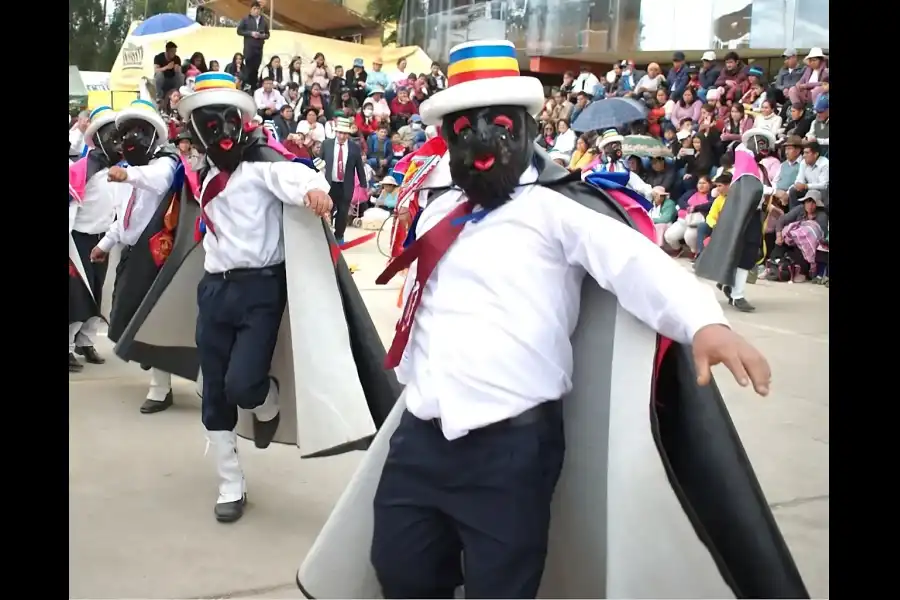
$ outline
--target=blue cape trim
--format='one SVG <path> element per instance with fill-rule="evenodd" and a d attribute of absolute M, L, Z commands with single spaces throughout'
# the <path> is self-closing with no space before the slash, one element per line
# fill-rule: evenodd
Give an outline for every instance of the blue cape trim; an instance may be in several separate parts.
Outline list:
<path fill-rule="evenodd" d="M 640 194 L 627 186 L 629 178 L 629 172 L 595 172 L 590 174 L 586 177 L 585 182 L 601 190 L 617 190 L 622 192 L 632 199 L 639 203 L 645 210 L 649 211 L 652 207 L 652 203 Z"/>
<path fill-rule="evenodd" d="M 299 157 L 295 157 L 292 161 L 293 162 L 304 164 L 304 165 L 317 172 L 318 172 L 312 160 L 304 158 Z"/>

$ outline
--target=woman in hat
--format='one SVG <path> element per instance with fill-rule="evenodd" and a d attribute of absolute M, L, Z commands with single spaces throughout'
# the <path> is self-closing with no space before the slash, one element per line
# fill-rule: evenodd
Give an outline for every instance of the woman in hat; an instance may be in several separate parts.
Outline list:
<path fill-rule="evenodd" d="M 366 97 L 367 93 L 367 82 L 368 74 L 365 69 L 363 59 L 355 57 L 352 68 L 345 76 L 346 87 L 350 88 L 352 94 L 358 103 L 362 104 Z"/>
<path fill-rule="evenodd" d="M 806 58 L 806 66 L 798 84 L 791 88 L 789 92 L 790 101 L 794 103 L 813 104 L 822 92 L 821 87 L 823 83 L 828 81 L 829 73 L 825 55 L 821 48 L 813 47 Z"/>
<path fill-rule="evenodd" d="M 373 115 L 380 120 L 390 120 L 391 116 L 391 110 L 387 102 L 384 97 L 384 89 L 379 86 L 374 86 L 369 93 L 366 102 L 371 101 L 373 108 Z"/>

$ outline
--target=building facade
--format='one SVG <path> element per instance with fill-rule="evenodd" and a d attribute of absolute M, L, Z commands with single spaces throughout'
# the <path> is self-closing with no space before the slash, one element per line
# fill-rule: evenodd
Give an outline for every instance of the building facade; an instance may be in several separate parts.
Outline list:
<path fill-rule="evenodd" d="M 466 41 L 491 38 L 504 38 L 514 42 L 523 60 L 535 57 L 566 59 L 571 61 L 605 63 L 624 58 L 664 61 L 675 50 L 686 51 L 689 60 L 696 60 L 704 50 L 734 50 L 743 55 L 759 57 L 776 57 L 787 47 L 803 49 L 815 46 L 827 48 L 829 35 L 829 0 L 407 0 L 399 25 L 399 42 L 403 45 L 419 45 L 435 60 L 446 63 L 451 46 Z"/>

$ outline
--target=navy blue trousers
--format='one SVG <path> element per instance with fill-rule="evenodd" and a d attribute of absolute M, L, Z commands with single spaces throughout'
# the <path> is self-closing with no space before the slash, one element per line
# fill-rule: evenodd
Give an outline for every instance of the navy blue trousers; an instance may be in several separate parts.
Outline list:
<path fill-rule="evenodd" d="M 265 402 L 270 386 L 269 371 L 287 298 L 284 263 L 272 267 L 230 271 L 226 274 L 206 274 L 198 286 L 198 317 L 196 331 L 196 341 L 203 380 L 202 421 L 207 431 L 232 431 L 237 423 L 237 408 L 253 409 Z"/>
<path fill-rule="evenodd" d="M 390 448 L 374 502 L 374 532 L 371 558 L 385 598 L 453 598 L 455 588 L 463 582 L 467 598 L 536 598 L 546 559 L 551 500 L 561 470 L 565 449 L 561 402 L 552 402 L 539 421 L 524 425 L 497 426 L 474 431 L 459 439 L 449 442 L 431 421 L 422 421 L 406 411 L 390 443 Z"/>

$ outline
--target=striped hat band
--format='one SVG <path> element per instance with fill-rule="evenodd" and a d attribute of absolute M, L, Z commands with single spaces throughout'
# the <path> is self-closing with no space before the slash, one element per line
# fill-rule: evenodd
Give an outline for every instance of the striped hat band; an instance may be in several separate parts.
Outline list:
<path fill-rule="evenodd" d="M 511 42 L 473 42 L 455 47 L 450 54 L 447 75 L 451 87 L 465 82 L 502 77 L 512 77 L 520 75 L 515 48 Z"/>
<path fill-rule="evenodd" d="M 217 89 L 217 90 L 228 89 L 237 90 L 237 82 L 233 75 L 222 72 L 208 72 L 196 76 L 194 83 L 194 92 L 198 92 L 206 90 Z"/>
<path fill-rule="evenodd" d="M 156 113 L 158 112 L 155 104 L 147 100 L 139 99 L 132 102 L 129 106 L 129 108 L 137 109 L 146 110 Z"/>
<path fill-rule="evenodd" d="M 90 121 L 93 121 L 99 117 L 101 117 L 105 114 L 112 114 L 113 110 L 111 106 L 104 105 L 96 108 L 90 113 L 89 118 Z"/>

